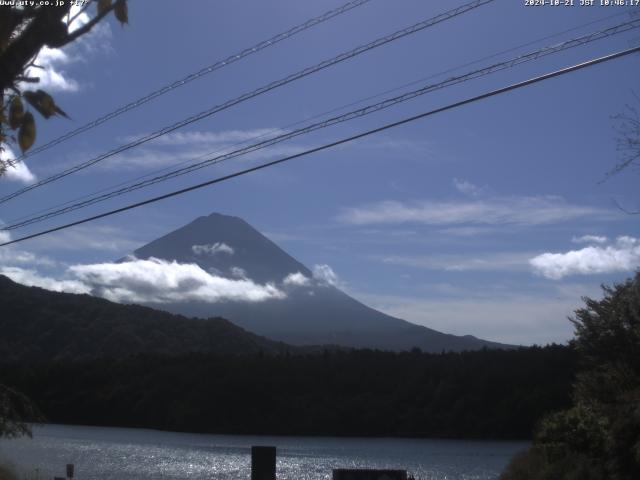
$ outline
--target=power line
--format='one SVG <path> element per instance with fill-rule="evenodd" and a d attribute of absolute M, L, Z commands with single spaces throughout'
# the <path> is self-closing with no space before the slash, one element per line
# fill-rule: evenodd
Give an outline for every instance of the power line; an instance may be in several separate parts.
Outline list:
<path fill-rule="evenodd" d="M 627 22 L 554 45 L 543 48 L 457 76 L 452 77 L 436 84 L 427 85 L 420 88 L 335 117 L 330 118 L 289 132 L 285 132 L 265 140 L 161 175 L 101 195 L 95 194 L 92 198 L 39 215 L 32 216 L 22 221 L 15 221 L 0 229 L 6 231 L 13 230 L 71 212 L 149 186 L 234 158 L 266 148 L 293 138 L 380 111 L 434 91 L 475 79 L 556 53 L 580 46 L 640 27 L 640 19 Z"/>
<path fill-rule="evenodd" d="M 238 61 L 246 57 L 263 50 L 306 30 L 344 13 L 367 3 L 372 0 L 352 0 L 339 7 L 328 11 L 303 23 L 284 31 L 224 59 L 216 62 L 154 91 L 117 109 L 40 146 L 10 161 L 10 165 L 14 165 L 24 160 L 63 142 L 75 136 L 98 126 L 175 89 L 183 86 L 195 80 Z"/>
<path fill-rule="evenodd" d="M 415 33 L 439 23 L 445 21 L 494 1 L 495 0 L 475 0 L 471 2 L 385 36 L 307 68 L 270 83 L 259 88 L 170 125 L 96 157 L 25 187 L 1 198 L 0 204 L 4 203 L 31 190 L 60 179 L 89 167 L 105 159 L 128 150 L 183 127 L 208 117 L 250 99 L 285 85 L 334 65 L 391 42 Z"/>
<path fill-rule="evenodd" d="M 394 122 L 345 138 L 289 156 L 191 186 L 116 209 L 32 234 L 0 244 L 0 247 L 17 243 L 117 214 L 212 185 L 312 154 L 393 128 L 469 104 L 518 89 L 556 77 L 635 53 L 640 52 L 640 47 L 634 47 L 558 70 L 476 96 Z"/>
<path fill-rule="evenodd" d="M 623 11 L 584 23 L 559 32 L 542 37 L 536 39 L 455 67 L 450 68 L 421 78 L 345 104 L 288 124 L 278 129 L 282 131 L 345 109 L 388 94 L 399 91 L 422 82 L 468 67 L 535 44 L 553 38 L 599 23 L 618 17 L 628 15 L 633 18 L 633 12 Z M 171 166 L 164 167 L 88 194 L 83 195 L 41 210 L 9 220 L 4 225 L 11 225 L 25 219 L 29 219 L 39 214 L 50 212 L 108 191 L 167 171 L 178 166 L 187 164 L 199 159 L 266 137 L 269 133 L 264 133 L 242 141 L 234 143 L 223 149 L 218 149 L 178 163 Z"/>

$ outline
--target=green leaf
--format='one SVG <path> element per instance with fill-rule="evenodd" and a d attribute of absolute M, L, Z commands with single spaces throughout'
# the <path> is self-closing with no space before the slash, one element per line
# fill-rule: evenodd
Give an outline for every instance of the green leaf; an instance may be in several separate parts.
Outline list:
<path fill-rule="evenodd" d="M 58 107 L 52 97 L 46 92 L 42 90 L 38 90 L 36 91 L 27 91 L 23 93 L 24 98 L 45 118 L 47 119 L 54 115 L 59 114 L 67 118 L 68 118 L 67 114 Z"/>
<path fill-rule="evenodd" d="M 14 130 L 18 128 L 22 121 L 24 113 L 24 107 L 20 97 L 14 96 L 11 101 L 10 105 L 9 114 L 9 122 L 10 128 Z"/>
<path fill-rule="evenodd" d="M 36 135 L 36 131 L 35 120 L 33 116 L 29 111 L 23 115 L 22 122 L 20 129 L 18 133 L 18 142 L 21 149 L 24 154 L 27 150 L 31 147 L 35 141 Z"/>
<path fill-rule="evenodd" d="M 123 25 L 128 23 L 128 8 L 126 0 L 116 0 L 114 7 L 114 14 L 117 20 Z"/>
<path fill-rule="evenodd" d="M 103 13 L 111 7 L 111 0 L 98 0 L 97 6 L 97 10 L 98 14 L 102 14 Z"/>

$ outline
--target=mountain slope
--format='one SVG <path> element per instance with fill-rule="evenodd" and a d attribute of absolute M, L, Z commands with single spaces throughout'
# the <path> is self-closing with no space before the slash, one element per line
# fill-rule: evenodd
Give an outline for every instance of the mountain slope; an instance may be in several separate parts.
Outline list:
<path fill-rule="evenodd" d="M 310 277 L 311 272 L 303 265 L 289 255 L 243 220 L 239 218 L 214 213 L 208 217 L 200 217 L 187 225 L 145 245 L 134 252 L 135 257 L 142 259 L 153 257 L 177 261 L 181 263 L 197 263 L 205 270 L 228 276 L 233 276 L 232 267 L 240 267 L 244 269 L 248 277 L 259 283 L 282 280 L 287 274 L 298 271 Z M 193 247 L 211 247 L 216 245 L 229 247 L 233 250 L 232 254 L 225 252 L 224 247 L 217 255 L 197 254 Z"/>
<path fill-rule="evenodd" d="M 249 330 L 274 339 L 298 345 L 333 344 L 354 347 L 405 350 L 417 347 L 430 352 L 472 350 L 487 347 L 499 348 L 508 346 L 479 339 L 472 336 L 457 336 L 443 333 L 389 316 L 364 305 L 328 283 L 312 279 L 311 271 L 240 218 L 215 213 L 207 217 L 201 217 L 181 228 L 136 250 L 133 254 L 139 259 L 157 258 L 182 263 L 194 263 L 211 273 L 229 278 L 238 277 L 239 273 L 258 283 L 271 283 L 286 291 L 286 299 L 272 299 L 258 303 L 244 302 L 219 302 L 214 304 L 192 301 L 153 305 L 171 312 L 200 317 L 221 316 Z M 283 281 L 287 276 L 298 273 L 304 276 L 304 281 L 294 286 Z"/>
<path fill-rule="evenodd" d="M 260 352 L 274 353 L 286 350 L 287 346 L 250 333 L 221 318 L 191 319 L 141 306 L 116 304 L 93 296 L 53 292 L 34 287 L 27 287 L 16 283 L 0 274 L 0 357 L 3 361 L 80 360 L 99 358 L 120 358 L 139 353 L 175 355 L 195 352 L 221 354 L 251 354 Z"/>

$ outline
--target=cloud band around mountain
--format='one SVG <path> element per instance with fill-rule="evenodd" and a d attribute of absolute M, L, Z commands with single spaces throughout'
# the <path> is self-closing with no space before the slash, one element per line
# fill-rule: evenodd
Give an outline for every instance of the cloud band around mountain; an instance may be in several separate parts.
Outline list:
<path fill-rule="evenodd" d="M 285 298 L 287 294 L 272 284 L 259 284 L 248 278 L 227 278 L 208 273 L 196 264 L 185 264 L 153 258 L 146 260 L 131 258 L 124 262 L 75 265 L 69 267 L 63 278 L 55 278 L 45 275 L 33 268 L 21 266 L 41 264 L 47 259 L 40 259 L 22 251 L 24 259 L 15 257 L 3 259 L 0 255 L 0 273 L 19 283 L 30 286 L 35 286 L 55 291 L 71 293 L 85 293 L 99 296 L 118 303 L 136 303 L 159 304 L 194 301 L 208 303 L 215 303 L 228 301 L 239 302 L 260 302 L 268 300 Z"/>
<path fill-rule="evenodd" d="M 230 279 L 210 274 L 195 264 L 182 264 L 174 261 L 170 262 L 155 258 L 146 260 L 134 259 L 120 263 L 109 263 L 73 266 L 68 269 L 75 277 L 91 287 L 93 293 L 113 301 L 123 303 L 163 303 L 195 301 L 213 303 L 224 301 L 234 301 L 257 302 L 285 297 L 285 293 L 271 284 L 258 284 L 249 279 Z"/>

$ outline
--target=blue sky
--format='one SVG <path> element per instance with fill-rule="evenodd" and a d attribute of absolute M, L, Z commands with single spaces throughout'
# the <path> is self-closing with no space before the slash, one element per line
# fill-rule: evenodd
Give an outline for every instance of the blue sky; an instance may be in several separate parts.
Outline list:
<path fill-rule="evenodd" d="M 612 115 L 623 112 L 638 84 L 638 53 L 628 57 L 432 117 L 349 144 L 160 203 L 18 245 L 0 252 L 0 270 L 23 282 L 73 290 L 82 280 L 73 275 L 81 266 L 107 263 L 199 216 L 218 212 L 242 217 L 306 265 L 329 265 L 346 291 L 374 308 L 442 331 L 522 344 L 565 342 L 573 332 L 566 318 L 580 303 L 581 295 L 599 296 L 599 284 L 620 282 L 632 275 L 640 262 L 639 218 L 617 208 L 640 209 L 637 170 L 631 169 L 602 182 L 619 159 Z M 0 206 L 0 218 L 5 222 L 233 144 L 429 76 L 425 84 L 635 18 L 639 7 L 524 7 L 524 2 L 500 0 L 266 94 Z M 37 146 L 172 81 L 340 5 L 340 1 L 247 0 L 182 2 L 131 0 L 129 7 L 130 25 L 123 28 L 111 19 L 88 37 L 60 52 L 48 52 L 42 62 L 49 66 L 47 87 L 72 120 L 39 121 Z M 207 76 L 26 161 L 27 168 L 0 179 L 0 194 L 4 195 L 140 136 L 374 39 L 460 5 L 462 1 L 373 0 L 367 4 Z M 128 203 L 311 147 L 581 61 L 637 45 L 640 31 L 636 30 L 427 95 L 376 114 L 290 141 L 250 157 L 237 159 L 41 224 L 11 233 L 13 237 Z M 440 73 L 570 28 L 574 30 L 454 72 Z"/>

